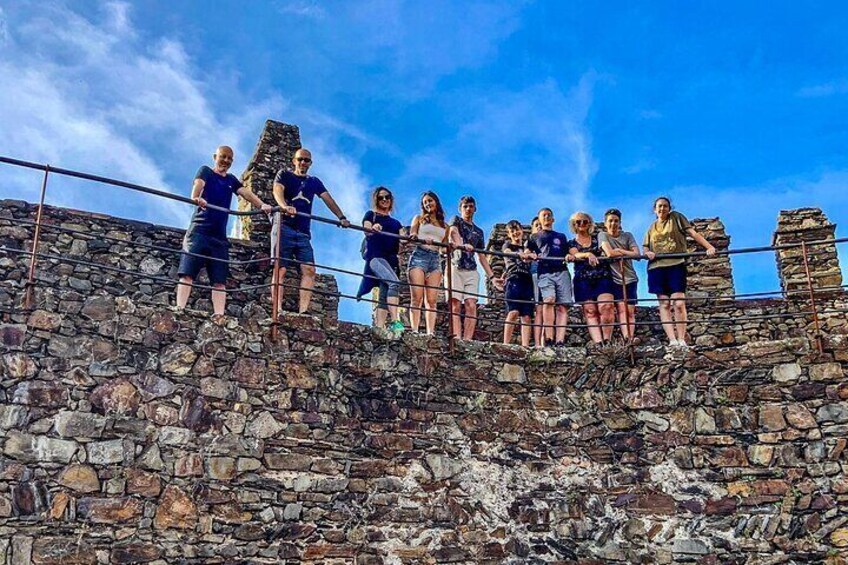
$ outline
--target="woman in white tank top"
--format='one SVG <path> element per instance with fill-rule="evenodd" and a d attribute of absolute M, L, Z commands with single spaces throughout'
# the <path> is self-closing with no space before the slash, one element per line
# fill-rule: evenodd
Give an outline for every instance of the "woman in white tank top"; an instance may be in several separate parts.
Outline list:
<path fill-rule="evenodd" d="M 410 323 L 413 331 L 417 331 L 420 325 L 422 301 L 426 308 L 424 319 L 428 335 L 434 335 L 436 324 L 436 309 L 438 293 L 442 283 L 442 274 L 440 264 L 440 257 L 444 249 L 433 244 L 438 242 L 446 243 L 448 231 L 443 209 L 437 195 L 431 191 L 426 191 L 421 198 L 421 212 L 413 218 L 409 235 L 419 238 L 419 242 L 410 257 L 408 268 L 408 280 L 411 285 Z"/>

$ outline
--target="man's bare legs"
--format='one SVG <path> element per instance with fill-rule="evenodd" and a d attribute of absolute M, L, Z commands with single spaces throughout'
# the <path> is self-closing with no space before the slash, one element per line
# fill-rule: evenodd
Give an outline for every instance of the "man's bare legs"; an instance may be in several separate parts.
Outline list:
<path fill-rule="evenodd" d="M 556 305 L 556 343 L 560 344 L 565 342 L 568 319 L 568 313 L 566 305 Z"/>
<path fill-rule="evenodd" d="M 477 302 L 476 298 L 468 298 L 464 300 L 465 310 L 465 314 L 463 339 L 468 341 L 473 339 L 477 323 Z"/>
<path fill-rule="evenodd" d="M 225 312 L 225 308 L 227 296 L 224 284 L 215 284 L 211 293 L 211 299 L 213 306 L 214 315 L 219 316 L 223 316 Z"/>
<path fill-rule="evenodd" d="M 176 305 L 178 309 L 184 309 L 186 306 L 192 290 L 193 278 L 188 276 L 183 276 L 179 278 L 176 291 Z"/>
<path fill-rule="evenodd" d="M 312 294 L 312 290 L 314 287 L 316 271 L 314 265 L 302 264 L 300 265 L 301 277 L 299 295 L 299 313 L 304 314 L 308 312 L 311 301 Z"/>
<path fill-rule="evenodd" d="M 450 300 L 450 328 L 451 336 L 458 339 L 463 339 L 463 334 L 461 324 L 461 301 L 455 298 Z"/>

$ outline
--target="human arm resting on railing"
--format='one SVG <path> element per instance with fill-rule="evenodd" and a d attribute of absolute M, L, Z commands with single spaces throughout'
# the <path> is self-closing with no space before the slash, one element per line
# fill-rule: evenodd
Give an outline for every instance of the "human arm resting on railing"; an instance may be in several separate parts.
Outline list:
<path fill-rule="evenodd" d="M 716 251 L 715 247 L 711 244 L 691 226 L 687 230 L 688 235 L 690 235 L 699 245 L 705 249 L 707 256 L 715 255 Z"/>
<path fill-rule="evenodd" d="M 295 207 L 288 204 L 285 198 L 285 186 L 278 182 L 274 182 L 273 187 L 273 195 L 275 200 L 283 212 L 292 216 L 298 212 Z"/>

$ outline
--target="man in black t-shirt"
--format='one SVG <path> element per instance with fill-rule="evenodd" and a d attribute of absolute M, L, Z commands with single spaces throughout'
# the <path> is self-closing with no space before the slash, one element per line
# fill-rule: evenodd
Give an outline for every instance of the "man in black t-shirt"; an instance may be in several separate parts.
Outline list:
<path fill-rule="evenodd" d="M 185 308 L 191 292 L 193 281 L 201 269 L 205 267 L 210 283 L 213 287 L 212 300 L 214 314 L 219 317 L 225 313 L 226 298 L 225 285 L 228 274 L 228 242 L 226 232 L 229 215 L 225 210 L 210 209 L 207 205 L 229 210 L 233 194 L 238 194 L 268 214 L 273 208 L 265 203 L 233 175 L 228 173 L 234 158 L 233 150 L 227 146 L 219 146 L 213 156 L 215 167 L 201 166 L 194 179 L 190 198 L 198 205 L 184 238 L 183 249 L 178 272 L 180 278 L 176 293 L 177 309 Z"/>
<path fill-rule="evenodd" d="M 275 178 L 273 186 L 274 199 L 281 206 L 285 216 L 279 215 L 275 217 L 271 238 L 271 256 L 276 257 L 278 238 L 281 264 L 279 279 L 281 283 L 288 267 L 299 266 L 301 275 L 299 298 L 299 313 L 306 313 L 310 304 L 315 277 L 314 252 L 311 243 L 311 218 L 297 215 L 299 213 L 311 215 L 313 199 L 317 195 L 338 218 L 342 227 L 349 227 L 350 223 L 319 178 L 307 174 L 312 162 L 311 152 L 302 148 L 296 151 L 293 159 L 294 171 L 280 169 Z M 284 287 L 279 286 L 279 307 L 282 311 Z"/>

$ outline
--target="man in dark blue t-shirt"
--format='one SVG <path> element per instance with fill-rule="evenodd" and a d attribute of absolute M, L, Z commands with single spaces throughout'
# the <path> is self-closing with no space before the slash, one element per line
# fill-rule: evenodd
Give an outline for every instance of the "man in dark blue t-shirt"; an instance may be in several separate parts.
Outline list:
<path fill-rule="evenodd" d="M 177 309 L 185 308 L 191 292 L 193 280 L 204 266 L 213 289 L 212 298 L 214 314 L 219 317 L 224 314 L 226 302 L 225 282 L 228 276 L 228 244 L 226 232 L 229 215 L 223 210 L 210 209 L 208 205 L 226 209 L 230 208 L 233 194 L 238 194 L 268 214 L 273 208 L 265 203 L 228 171 L 234 159 L 233 150 L 227 146 L 219 146 L 213 156 L 215 167 L 201 166 L 193 182 L 191 198 L 198 206 L 194 213 L 183 242 L 183 249 L 178 272 L 180 278 L 176 293 Z"/>
<path fill-rule="evenodd" d="M 296 151 L 293 159 L 294 171 L 279 170 L 274 180 L 273 193 L 276 201 L 282 208 L 284 215 L 278 215 L 275 219 L 271 237 L 271 255 L 275 258 L 277 251 L 277 244 L 279 240 L 279 254 L 281 262 L 280 277 L 281 283 L 288 267 L 299 265 L 301 276 L 299 299 L 299 313 L 305 313 L 309 308 L 315 276 L 314 253 L 311 243 L 311 218 L 299 215 L 298 213 L 311 215 L 314 197 L 318 196 L 338 218 L 342 227 L 349 227 L 350 223 L 319 178 L 307 175 L 312 162 L 311 152 L 302 148 Z M 283 286 L 279 287 L 279 309 L 283 307 Z"/>

